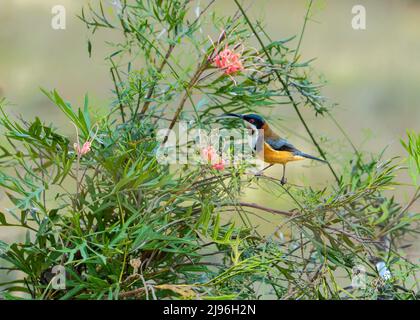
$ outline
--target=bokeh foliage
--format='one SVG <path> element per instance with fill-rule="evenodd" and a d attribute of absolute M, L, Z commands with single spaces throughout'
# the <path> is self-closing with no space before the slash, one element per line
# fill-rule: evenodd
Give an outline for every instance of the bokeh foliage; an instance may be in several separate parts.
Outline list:
<path fill-rule="evenodd" d="M 15 120 L 2 108 L 1 122 L 7 142 L 1 146 L 0 184 L 15 207 L 0 213 L 0 227 L 19 227 L 28 230 L 23 243 L 0 243 L 2 263 L 7 271 L 22 271 L 23 277 L 2 285 L 6 287 L 2 294 L 8 300 L 21 296 L 36 299 L 116 299 L 147 298 L 256 299 L 268 297 L 282 299 L 416 298 L 418 266 L 408 261 L 400 250 L 401 240 L 411 233 L 417 233 L 419 214 L 410 210 L 419 197 L 419 139 L 414 132 L 404 144 L 409 154 L 409 171 L 415 185 L 414 197 L 406 204 L 398 204 L 388 191 L 400 187 L 395 177 L 399 171 L 407 170 L 402 159 L 383 160 L 381 155 L 372 155 L 356 149 L 350 163 L 330 163 L 331 177 L 329 185 L 321 190 L 308 186 L 281 185 L 277 179 L 264 175 L 248 175 L 245 164 L 218 172 L 206 164 L 169 166 L 158 162 L 157 155 L 162 138 L 158 134 L 159 127 L 175 128 L 179 120 L 187 120 L 189 128 L 211 129 L 215 124 L 215 116 L 228 112 L 256 112 L 264 115 L 281 104 L 292 107 L 323 158 L 333 155 L 335 150 L 325 150 L 300 112 L 300 108 L 311 108 L 316 115 L 332 117 L 333 109 L 327 105 L 321 93 L 321 84 L 312 79 L 310 61 L 300 61 L 299 46 L 292 48 L 291 42 L 294 38 L 274 40 L 265 32 L 262 22 L 253 22 L 239 2 L 234 16 L 222 16 L 211 11 L 214 0 L 197 9 L 194 2 L 186 0 L 132 1 L 115 1 L 111 12 L 105 4 L 85 7 L 80 17 L 93 34 L 99 29 L 123 34 L 123 42 L 110 44 L 112 51 L 106 59 L 109 64 L 115 98 L 107 115 L 102 117 L 92 114 L 88 97 L 79 109 L 63 99 L 57 91 L 43 91 L 76 128 L 82 142 L 93 138 L 91 152 L 81 157 L 72 149 L 71 139 L 38 118 L 32 121 L 21 119 Z M 211 58 L 224 47 L 244 47 L 245 71 L 231 78 L 212 65 Z M 296 207 L 288 211 L 241 201 L 241 196 L 248 187 L 260 187 L 280 197 L 289 197 Z M 284 216 L 281 226 L 274 225 L 272 234 L 261 235 L 250 221 L 249 215 L 257 213 Z M 66 267 L 66 289 L 53 289 L 53 268 L 58 265 Z M 356 267 L 365 267 L 366 285 L 364 289 L 350 286 Z M 383 261 L 393 275 L 386 280 L 376 266 Z M 88 41 L 89 54 L 95 48 L 93 39 Z M 285 229 L 290 231 L 286 239 L 281 236 Z M 311 2 L 304 23 L 310 18 Z M 229 128 L 240 124 L 222 123 Z M 303 39 L 304 27 L 297 43 Z"/>

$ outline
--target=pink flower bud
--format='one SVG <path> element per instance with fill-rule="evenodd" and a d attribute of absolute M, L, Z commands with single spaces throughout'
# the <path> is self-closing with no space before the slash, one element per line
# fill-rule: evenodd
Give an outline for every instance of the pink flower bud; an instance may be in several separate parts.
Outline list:
<path fill-rule="evenodd" d="M 225 160 L 221 158 L 220 158 L 218 163 L 213 164 L 212 167 L 214 169 L 218 171 L 223 171 L 225 168 Z"/>
<path fill-rule="evenodd" d="M 74 143 L 74 145 L 73 146 L 75 151 L 78 155 L 80 157 L 86 154 L 91 151 L 91 143 L 90 141 L 86 141 L 81 148 L 78 143 Z"/>
<path fill-rule="evenodd" d="M 73 146 L 74 149 L 77 154 L 81 153 L 80 152 L 80 148 L 78 144 L 79 143 L 74 143 Z"/>
<path fill-rule="evenodd" d="M 91 142 L 87 141 L 83 144 L 82 150 L 81 148 L 80 153 L 80 155 L 84 155 L 88 153 L 89 151 L 90 153 L 91 147 Z"/>

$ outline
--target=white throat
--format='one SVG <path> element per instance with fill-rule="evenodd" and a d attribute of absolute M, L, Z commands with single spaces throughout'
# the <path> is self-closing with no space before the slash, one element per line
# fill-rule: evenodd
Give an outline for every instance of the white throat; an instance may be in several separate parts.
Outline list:
<path fill-rule="evenodd" d="M 253 125 L 248 123 L 247 125 L 250 130 L 251 128 L 252 132 L 249 141 L 250 142 L 250 146 L 254 151 L 256 148 L 259 136 L 259 131 L 256 126 Z"/>

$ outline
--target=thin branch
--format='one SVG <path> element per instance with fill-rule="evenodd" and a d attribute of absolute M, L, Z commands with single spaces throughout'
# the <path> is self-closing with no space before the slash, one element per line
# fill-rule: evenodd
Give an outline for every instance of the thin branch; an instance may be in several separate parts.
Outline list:
<path fill-rule="evenodd" d="M 185 90 L 185 93 L 182 98 L 178 107 L 175 112 L 175 114 L 170 124 L 167 132 L 163 140 L 164 145 L 167 141 L 170 132 L 174 127 L 186 102 L 190 95 L 190 91 L 194 86 L 201 75 L 204 71 L 208 63 L 207 58 L 205 58 L 201 64 L 200 64 L 191 80 L 187 86 Z"/>
<path fill-rule="evenodd" d="M 296 60 L 298 55 L 303 38 L 306 28 L 307 22 L 309 19 L 309 14 L 310 14 L 313 3 L 313 0 L 310 0 L 307 11 L 305 17 L 303 26 L 300 35 L 299 39 L 298 44 L 295 50 L 294 61 Z"/>
<path fill-rule="evenodd" d="M 114 67 L 110 69 L 110 70 L 114 85 L 118 99 L 119 105 L 122 121 L 124 124 L 125 122 L 125 117 L 122 103 L 121 98 L 121 97 L 118 86 L 115 75 L 114 76 L 114 71 L 115 67 Z"/>
<path fill-rule="evenodd" d="M 239 202 L 238 204 L 239 206 L 252 208 L 268 212 L 274 214 L 286 216 L 291 217 L 294 215 L 292 212 L 284 211 L 266 207 L 259 205 L 255 203 Z"/>

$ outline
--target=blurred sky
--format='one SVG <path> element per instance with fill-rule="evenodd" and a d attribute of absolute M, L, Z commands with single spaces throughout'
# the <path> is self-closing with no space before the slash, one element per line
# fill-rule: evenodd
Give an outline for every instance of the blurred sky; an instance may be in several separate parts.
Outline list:
<path fill-rule="evenodd" d="M 420 0 L 317 0 L 314 6 L 312 21 L 308 24 L 301 49 L 303 60 L 317 57 L 313 65 L 315 71 L 327 79 L 328 84 L 323 91 L 331 103 L 339 103 L 335 115 L 352 138 L 357 146 L 378 153 L 388 146 L 386 157 L 405 156 L 398 140 L 405 136 L 406 129 L 420 130 Z M 96 105 L 106 107 L 111 96 L 111 85 L 107 64 L 103 59 L 108 51 L 104 42 L 116 39 L 117 34 L 99 32 L 93 39 L 93 54 L 90 59 L 87 52 L 88 34 L 83 24 L 76 16 L 87 2 L 83 0 L 0 0 L 0 94 L 6 97 L 13 105 L 10 112 L 21 113 L 26 119 L 40 114 L 45 120 L 63 128 L 68 133 L 72 128 L 42 94 L 38 88 L 57 89 L 65 98 L 75 104 L 81 104 L 84 94 L 88 92 Z M 256 0 L 250 10 L 252 18 L 264 18 L 268 33 L 275 39 L 285 39 L 300 32 L 306 8 L 307 2 L 302 0 Z M 291 108 L 282 107 L 272 115 L 278 122 L 280 132 L 298 146 L 303 146 L 306 151 L 316 154 L 314 147 L 308 142 L 291 135 L 287 128 L 306 135 Z M 320 183 L 330 178 L 327 168 L 316 170 L 300 165 L 288 166 L 289 181 L 301 176 Z M 313 129 L 321 136 L 337 136 L 337 131 L 330 121 L 315 118 L 311 112 L 304 112 Z M 365 5 L 367 12 L 367 30 L 357 32 L 351 28 L 352 7 L 358 4 Z M 51 8 L 56 4 L 64 5 L 67 10 L 67 29 L 58 31 L 51 28 Z M 215 6 L 216 10 L 227 13 L 235 11 L 233 0 L 219 0 Z M 410 195 L 408 190 L 398 196 L 403 200 Z M 282 170 L 272 169 L 271 173 L 278 176 Z M 202 6 L 208 1 L 200 0 Z"/>

